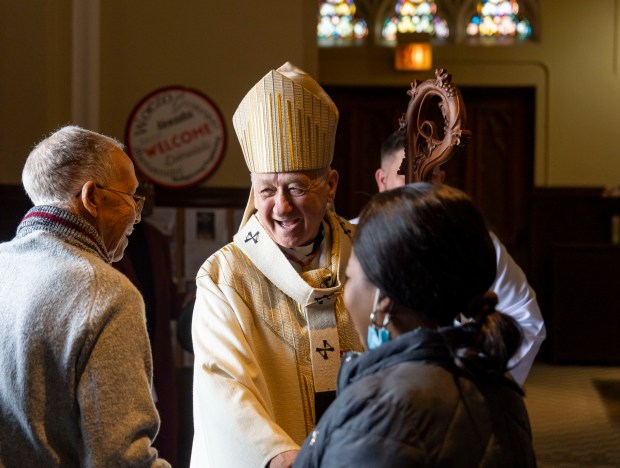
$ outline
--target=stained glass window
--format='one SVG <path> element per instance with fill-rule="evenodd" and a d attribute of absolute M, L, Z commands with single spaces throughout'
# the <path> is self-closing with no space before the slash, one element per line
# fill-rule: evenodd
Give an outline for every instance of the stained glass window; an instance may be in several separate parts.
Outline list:
<path fill-rule="evenodd" d="M 396 40 L 396 36 L 397 32 L 404 33 L 427 33 L 434 37 L 445 38 L 449 37 L 449 28 L 447 22 L 442 18 L 437 15 L 437 6 L 435 1 L 415 0 L 398 0 L 395 9 L 395 14 L 391 17 L 385 20 L 382 30 L 382 37 L 386 40 L 391 42 Z"/>
<path fill-rule="evenodd" d="M 516 37 L 520 39 L 526 39 L 530 37 L 532 33 L 531 26 L 528 20 L 519 16 L 519 6 L 517 0 L 480 0 L 477 6 L 477 15 L 473 16 L 467 27 L 466 32 L 469 37 Z"/>
<path fill-rule="evenodd" d="M 317 37 L 321 43 L 332 43 L 340 41 L 360 40 L 365 38 L 368 33 L 368 28 L 366 22 L 362 19 L 356 16 L 356 6 L 354 0 L 327 0 L 320 3 L 319 14 L 317 28 Z"/>

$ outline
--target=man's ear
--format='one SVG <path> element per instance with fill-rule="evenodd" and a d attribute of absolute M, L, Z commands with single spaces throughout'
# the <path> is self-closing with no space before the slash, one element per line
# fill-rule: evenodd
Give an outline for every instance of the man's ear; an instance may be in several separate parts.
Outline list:
<path fill-rule="evenodd" d="M 386 178 L 386 174 L 383 168 L 380 168 L 376 170 L 375 174 L 375 178 L 378 188 L 379 192 L 381 192 L 386 190 L 386 185 L 385 180 Z"/>
<path fill-rule="evenodd" d="M 339 175 L 337 171 L 331 168 L 329 175 L 328 173 L 327 182 L 329 189 L 329 197 L 328 201 L 332 203 L 335 199 L 336 192 L 339 179 Z"/>
<path fill-rule="evenodd" d="M 446 172 L 443 170 L 438 166 L 433 170 L 432 175 L 431 182 L 435 184 L 443 184 L 445 181 L 446 176 Z"/>
<path fill-rule="evenodd" d="M 80 199 L 80 203 L 85 211 L 86 210 L 93 218 L 96 218 L 98 214 L 98 210 L 101 199 L 99 197 L 96 188 L 96 184 L 92 181 L 87 181 L 82 187 L 79 197 Z"/>

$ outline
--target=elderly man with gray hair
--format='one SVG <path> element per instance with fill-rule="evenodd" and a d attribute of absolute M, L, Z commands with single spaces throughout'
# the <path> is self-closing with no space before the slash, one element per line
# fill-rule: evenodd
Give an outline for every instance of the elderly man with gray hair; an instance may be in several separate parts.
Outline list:
<path fill-rule="evenodd" d="M 192 326 L 194 353 L 194 439 L 191 463 L 193 467 L 278 467 L 291 465 L 301 444 L 335 394 L 337 372 L 342 352 L 363 349 L 342 299 L 344 272 L 351 248 L 352 226 L 331 210 L 339 175 L 330 166 L 333 155 L 338 112 L 334 103 L 314 79 L 288 62 L 276 70 L 271 70 L 247 93 L 233 116 L 233 123 L 251 176 L 252 188 L 244 218 L 234 240 L 207 259 L 197 274 L 197 295 Z"/>
<path fill-rule="evenodd" d="M 144 198 L 135 194 L 138 184 L 131 161 L 117 140 L 74 126 L 66 126 L 41 141 L 28 156 L 23 172 L 23 185 L 34 206 L 24 217 L 13 240 L 0 245 L 0 266 L 3 278 L 0 285 L 0 466 L 170 466 L 151 445 L 159 429 L 159 418 L 151 396 L 152 365 L 142 297 L 128 279 L 109 264 L 122 257 L 134 224 L 139 222 Z"/>

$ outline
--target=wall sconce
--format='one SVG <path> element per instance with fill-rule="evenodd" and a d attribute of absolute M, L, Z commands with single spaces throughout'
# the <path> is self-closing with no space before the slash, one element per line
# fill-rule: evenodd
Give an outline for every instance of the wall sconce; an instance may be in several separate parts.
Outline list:
<path fill-rule="evenodd" d="M 432 47 L 430 41 L 430 34 L 424 33 L 397 33 L 397 43 L 395 53 L 395 69 L 401 71 L 426 71 L 432 69 Z"/>

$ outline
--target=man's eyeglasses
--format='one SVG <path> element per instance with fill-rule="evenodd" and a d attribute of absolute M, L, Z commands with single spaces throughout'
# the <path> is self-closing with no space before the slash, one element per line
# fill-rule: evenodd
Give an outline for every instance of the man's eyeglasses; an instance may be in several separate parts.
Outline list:
<path fill-rule="evenodd" d="M 114 192 L 119 194 L 126 195 L 132 197 L 135 205 L 135 209 L 137 213 L 140 213 L 143 209 L 146 198 L 145 196 L 138 195 L 124 192 L 113 189 L 95 185 L 100 189 Z"/>

